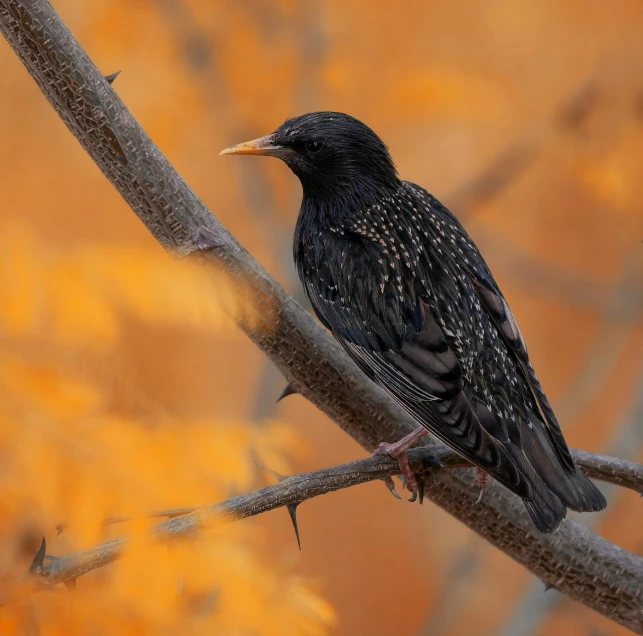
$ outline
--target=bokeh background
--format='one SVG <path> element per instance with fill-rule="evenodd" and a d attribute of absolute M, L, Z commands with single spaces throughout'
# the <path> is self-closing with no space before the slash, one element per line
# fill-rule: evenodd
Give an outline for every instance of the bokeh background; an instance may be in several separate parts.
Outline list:
<path fill-rule="evenodd" d="M 217 156 L 223 147 L 270 132 L 287 117 L 311 110 L 343 110 L 370 124 L 388 144 L 403 178 L 421 183 L 453 209 L 480 247 L 518 318 L 535 366 L 572 446 L 643 461 L 643 7 L 638 0 L 421 1 L 193 0 L 57 0 L 53 5 L 102 71 L 123 71 L 113 86 L 130 110 L 211 210 L 284 286 L 303 302 L 292 266 L 291 237 L 301 196 L 298 182 L 279 161 Z M 45 533 L 52 554 L 88 545 L 108 532 L 98 524 L 103 515 L 209 502 L 267 481 L 250 456 L 281 472 L 310 470 L 360 457 L 365 452 L 301 396 L 274 404 L 284 381 L 263 355 L 225 320 L 213 298 L 219 293 L 166 257 L 54 113 L 5 42 L 0 43 L 0 183 L 0 390 L 5 408 L 2 433 L 4 513 L 0 583 L 6 582 Z M 193 583 L 199 590 L 172 615 L 158 607 L 175 603 L 175 579 L 196 557 L 181 553 L 155 569 L 131 559 L 112 567 L 111 596 L 103 591 L 107 574 L 78 581 L 84 611 L 52 594 L 21 600 L 20 612 L 2 611 L 5 630 L 37 625 L 80 633 L 92 623 L 91 608 L 107 610 L 104 627 L 196 633 L 215 624 L 220 633 L 503 635 L 618 635 L 627 631 L 562 596 L 430 503 L 421 508 L 396 501 L 376 482 L 307 502 L 299 511 L 303 551 L 299 553 L 285 510 L 243 523 L 244 529 L 215 537 L 202 563 L 218 572 L 218 586 L 230 595 L 223 607 L 203 593 L 213 581 Z M 635 493 L 602 485 L 609 502 L 607 512 L 581 518 L 597 532 L 636 554 L 643 554 L 643 506 Z M 78 532 L 56 537 L 54 521 L 74 518 Z"/>

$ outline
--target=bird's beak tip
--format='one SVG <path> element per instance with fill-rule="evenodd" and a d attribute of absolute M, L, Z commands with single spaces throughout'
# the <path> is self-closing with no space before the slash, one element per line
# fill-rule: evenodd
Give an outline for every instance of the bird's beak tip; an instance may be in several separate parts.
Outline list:
<path fill-rule="evenodd" d="M 230 154 L 243 155 L 269 155 L 280 148 L 274 144 L 272 135 L 267 135 L 267 136 L 256 139 L 229 147 L 222 150 L 218 155 L 226 155 Z"/>

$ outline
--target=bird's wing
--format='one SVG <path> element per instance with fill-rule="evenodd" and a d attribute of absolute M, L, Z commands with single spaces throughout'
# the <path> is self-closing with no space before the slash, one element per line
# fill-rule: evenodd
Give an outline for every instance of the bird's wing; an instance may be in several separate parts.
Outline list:
<path fill-rule="evenodd" d="M 538 420 L 513 421 L 494 412 L 465 386 L 461 364 L 429 306 L 413 293 L 405 293 L 406 303 L 388 293 L 377 294 L 363 281 L 374 280 L 362 252 L 362 258 L 343 259 L 342 264 L 320 259 L 314 262 L 315 274 L 302 277 L 312 306 L 319 317 L 362 370 L 385 390 L 410 414 L 438 438 L 521 497 L 538 528 L 546 532 L 553 531 L 567 511 L 559 495 L 574 509 L 590 509 L 572 493 L 567 497 L 568 480 L 549 442 L 542 423 Z"/>
<path fill-rule="evenodd" d="M 541 495 L 541 502 L 555 509 L 557 503 L 542 492 L 542 483 L 566 506 L 579 511 L 596 511 L 605 507 L 606 501 L 598 489 L 576 468 L 555 416 L 530 363 L 525 344 L 514 317 L 493 278 L 483 258 L 458 221 L 439 201 L 424 191 L 415 188 L 415 194 L 428 201 L 430 209 L 438 216 L 458 247 L 456 266 L 468 275 L 472 288 L 489 320 L 504 343 L 532 398 L 533 406 L 514 419 L 503 418 L 497 414 L 512 443 L 507 447 L 519 467 L 528 475 L 534 491 Z M 532 516 L 536 519 L 537 514 L 526 502 Z M 543 506 L 534 501 L 543 511 Z"/>
<path fill-rule="evenodd" d="M 485 262 L 481 254 L 470 239 L 456 217 L 436 199 L 423 189 L 421 195 L 428 199 L 431 208 L 438 212 L 449 227 L 459 238 L 459 243 L 464 258 L 459 259 L 459 265 L 468 275 L 474 290 L 501 337 L 514 357 L 516 365 L 531 393 L 538 411 L 536 425 L 542 420 L 547 436 L 563 466 L 569 471 L 574 472 L 576 468 L 552 408 L 530 363 L 525 343 L 514 317 Z"/>
<path fill-rule="evenodd" d="M 352 299 L 335 297 L 324 285 L 326 277 L 320 276 L 306 282 L 307 293 L 317 314 L 364 372 L 387 391 L 403 408 L 437 437 L 475 464 L 481 467 L 524 499 L 531 496 L 531 485 L 522 468 L 518 466 L 502 423 L 481 403 L 465 392 L 460 362 L 448 343 L 440 326 L 427 305 L 418 299 L 414 312 L 409 312 L 400 334 L 400 311 L 392 312 L 390 318 L 385 315 L 363 319 L 364 314 Z M 398 333 L 397 346 L 390 346 L 392 338 L 387 338 L 390 333 Z M 384 340 L 389 346 L 381 346 Z"/>
<path fill-rule="evenodd" d="M 469 268 L 468 272 L 474 289 L 480 300 L 507 346 L 514 355 L 521 373 L 531 392 L 551 442 L 564 466 L 574 472 L 576 468 L 552 408 L 529 361 L 527 349 L 516 321 L 509 307 L 490 274 L 479 269 Z"/>

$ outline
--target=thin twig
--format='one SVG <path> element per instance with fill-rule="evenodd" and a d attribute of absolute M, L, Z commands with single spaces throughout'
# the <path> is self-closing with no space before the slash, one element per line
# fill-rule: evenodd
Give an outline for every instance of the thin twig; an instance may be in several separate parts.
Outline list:
<path fill-rule="evenodd" d="M 572 454 L 576 463 L 583 471 L 589 477 L 633 490 L 638 493 L 643 495 L 643 464 L 638 463 L 600 454 L 596 454 L 580 450 L 573 450 Z"/>
<path fill-rule="evenodd" d="M 314 472 L 303 473 L 284 478 L 276 483 L 220 503 L 203 506 L 183 515 L 166 520 L 153 526 L 150 530 L 150 535 L 153 539 L 168 540 L 192 535 L 196 531 L 212 527 L 218 524 L 236 521 L 289 505 L 296 505 L 314 497 L 367 482 L 395 475 L 400 470 L 397 461 L 387 456 L 374 456 Z M 122 554 L 128 538 L 120 537 L 79 552 L 55 559 L 41 568 L 40 575 L 50 583 L 58 583 L 74 578 L 112 562 Z M 427 462 L 434 456 L 426 448 L 409 450 L 409 458 L 412 468 L 419 473 L 426 471 Z M 445 460 L 462 463 L 461 459 L 446 449 Z"/>
<path fill-rule="evenodd" d="M 639 494 L 643 494 L 643 464 L 580 450 L 570 449 L 576 463 L 589 477 L 633 490 Z M 419 463 L 430 458 L 437 460 L 441 465 L 440 469 L 473 467 L 471 463 L 446 446 L 440 445 L 413 450 Z M 156 511 L 146 515 L 148 519 L 164 518 L 173 518 L 186 515 L 199 510 L 203 506 L 192 506 Z M 131 521 L 133 517 L 121 516 L 107 517 L 102 523 L 106 526 Z M 355 483 L 360 483 L 397 474 L 392 472 L 381 477 L 370 473 L 364 475 L 365 479 Z M 287 479 L 302 478 L 302 474 L 291 477 L 285 477 L 271 471 L 281 480 Z M 347 487 L 355 484 L 347 483 L 338 488 L 332 487 L 331 490 Z M 66 524 L 60 524 L 57 528 L 61 530 L 67 528 Z M 311 475 L 322 475 L 325 471 L 316 471 Z M 342 466 L 348 468 L 357 462 L 353 462 Z M 312 495 L 301 500 L 310 499 Z M 225 503 L 215 505 L 225 505 Z"/>
<path fill-rule="evenodd" d="M 387 456 L 372 456 L 367 458 L 312 472 L 299 474 L 284 478 L 274 484 L 222 502 L 197 508 L 179 509 L 158 512 L 150 516 L 157 517 L 162 516 L 171 518 L 153 526 L 150 530 L 152 538 L 167 540 L 191 535 L 196 531 L 221 523 L 237 521 L 285 506 L 297 505 L 309 499 L 338 490 L 375 480 L 393 476 L 400 472 L 397 461 Z M 57 558 L 40 569 L 40 575 L 50 583 L 59 583 L 74 578 L 112 562 L 122 554 L 127 542 L 126 538 L 122 537 L 104 542 L 94 547 L 62 557 Z M 588 474 L 641 492 L 643 488 L 643 465 L 583 451 L 573 451 L 574 459 Z M 469 462 L 450 449 L 440 446 L 429 449 L 425 448 L 409 450 L 409 459 L 412 469 L 419 474 L 426 473 L 436 459 L 446 468 L 470 467 Z M 114 523 L 129 520 L 125 517 L 112 517 L 107 523 Z"/>

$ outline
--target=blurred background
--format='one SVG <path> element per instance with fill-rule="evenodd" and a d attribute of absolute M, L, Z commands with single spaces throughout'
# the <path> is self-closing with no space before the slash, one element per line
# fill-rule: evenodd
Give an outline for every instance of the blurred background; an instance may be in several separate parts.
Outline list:
<path fill-rule="evenodd" d="M 342 110 L 366 122 L 387 142 L 402 176 L 423 185 L 452 209 L 481 248 L 521 326 L 534 363 L 571 446 L 643 462 L 643 8 L 639 0 L 442 2 L 213 0 L 55 0 L 54 7 L 103 73 L 122 71 L 113 86 L 140 123 L 201 198 L 253 255 L 302 303 L 302 291 L 292 268 L 291 238 L 300 200 L 299 183 L 281 162 L 217 156 L 223 147 L 271 132 L 287 117 L 313 110 Z M 312 470 L 364 456 L 363 450 L 301 396 L 274 403 L 285 381 L 257 349 L 227 322 L 215 301 L 217 290 L 167 257 L 53 112 L 8 45 L 0 42 L 0 170 L 3 198 L 0 214 L 0 450 L 3 456 L 0 584 L 7 583 L 46 534 L 50 553 L 63 553 L 107 536 L 99 521 L 111 513 L 142 514 L 158 508 L 207 503 L 270 481 L 251 458 L 281 472 Z M 225 633 L 423 635 L 618 635 L 627 631 L 560 595 L 431 503 L 422 508 L 394 500 L 379 482 L 309 501 L 298 510 L 303 552 L 299 551 L 285 510 L 238 524 L 244 528 L 219 535 L 199 563 L 217 571 L 218 583 L 195 581 L 196 591 L 175 613 L 176 579 L 196 556 L 174 555 L 174 566 L 129 560 L 77 584 L 84 606 L 44 594 L 0 615 L 6 631 L 40 623 L 67 633 L 92 625 L 91 607 L 109 611 L 104 624 L 197 633 L 207 624 Z M 643 506 L 634 492 L 601 485 L 610 503 L 606 512 L 581 519 L 604 537 L 638 554 L 643 554 Z M 202 593 L 213 586 L 229 592 L 222 606 Z M 69 531 L 56 538 L 55 523 L 72 519 Z M 99 593 L 111 575 L 113 596 Z"/>

